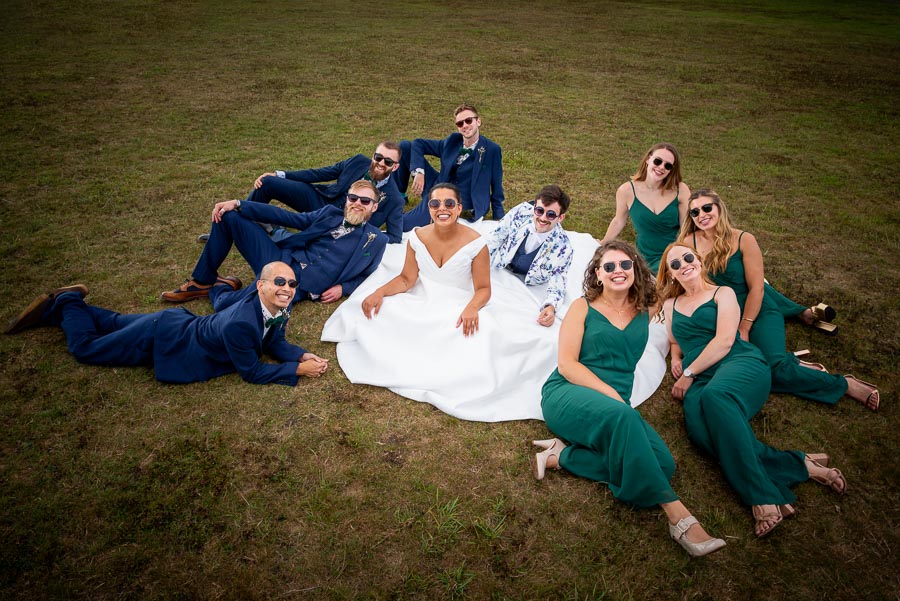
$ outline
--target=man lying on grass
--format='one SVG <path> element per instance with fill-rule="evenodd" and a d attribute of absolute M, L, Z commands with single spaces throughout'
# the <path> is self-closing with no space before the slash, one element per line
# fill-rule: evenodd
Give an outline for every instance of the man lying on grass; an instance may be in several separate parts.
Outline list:
<path fill-rule="evenodd" d="M 86 304 L 83 299 L 89 291 L 82 283 L 64 287 L 40 295 L 7 326 L 6 334 L 14 334 L 33 326 L 57 326 L 63 329 L 70 352 L 82 363 L 106 366 L 153 366 L 157 380 L 172 383 L 199 382 L 236 372 L 248 383 L 296 385 L 300 376 L 317 377 L 326 371 L 329 362 L 285 340 L 285 329 L 297 283 L 293 270 L 283 262 L 271 262 L 263 267 L 254 292 L 214 314 L 197 316 L 184 309 L 165 310 L 149 314 L 122 314 Z M 215 309 L 220 292 L 233 290 L 229 283 L 212 286 L 209 295 Z M 278 364 L 263 363 L 259 360 L 264 351 L 282 363 Z"/>

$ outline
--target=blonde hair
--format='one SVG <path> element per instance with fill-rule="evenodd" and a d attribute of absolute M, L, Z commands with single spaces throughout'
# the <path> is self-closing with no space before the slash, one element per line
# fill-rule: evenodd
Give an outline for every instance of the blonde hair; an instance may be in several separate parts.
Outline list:
<path fill-rule="evenodd" d="M 719 217 L 715 227 L 712 248 L 704 256 L 704 264 L 709 273 L 716 274 L 725 270 L 729 259 L 732 253 L 732 241 L 736 230 L 732 225 L 729 218 L 727 209 L 716 192 L 711 189 L 701 188 L 692 193 L 688 201 L 688 208 L 694 200 L 701 198 L 709 198 L 719 209 Z M 683 245 L 693 247 L 693 237 L 690 244 L 686 243 L 689 237 L 700 229 L 689 214 L 682 224 L 677 241 Z"/>
<path fill-rule="evenodd" d="M 654 152 L 660 149 L 664 149 L 672 153 L 674 157 L 673 167 L 662 180 L 662 190 L 676 190 L 682 181 L 680 156 L 676 148 L 671 144 L 665 142 L 661 142 L 654 145 L 648 150 L 640 164 L 638 171 L 630 178 L 634 181 L 645 181 L 647 176 L 648 169 L 647 162 Z"/>
<path fill-rule="evenodd" d="M 377 186 L 373 183 L 367 180 L 356 180 L 350 187 L 348 191 L 354 191 L 358 190 L 362 188 L 366 188 L 370 190 L 373 195 L 376 205 L 380 200 L 381 196 Z"/>
<path fill-rule="evenodd" d="M 685 293 L 685 289 L 681 283 L 673 276 L 669 273 L 670 269 L 668 259 L 668 255 L 672 248 L 679 246 L 685 247 L 695 255 L 695 261 L 700 261 L 701 277 L 703 281 L 711 286 L 716 285 L 709 279 L 707 268 L 699 253 L 694 246 L 683 241 L 676 241 L 668 245 L 663 253 L 656 279 L 656 290 L 659 301 L 659 316 L 661 321 L 664 320 L 663 303 L 667 300 L 678 296 Z"/>

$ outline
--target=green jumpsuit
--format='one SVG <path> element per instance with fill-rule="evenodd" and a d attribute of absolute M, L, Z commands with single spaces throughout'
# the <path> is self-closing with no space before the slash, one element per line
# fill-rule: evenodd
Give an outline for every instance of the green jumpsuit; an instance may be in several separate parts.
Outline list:
<path fill-rule="evenodd" d="M 783 504 L 791 503 L 796 499 L 789 488 L 808 479 L 803 453 L 796 451 L 780 451 L 759 441 L 748 422 L 762 408 L 768 397 L 770 385 L 766 363 L 759 349 L 737 337 L 728 354 L 717 363 L 701 372 L 687 390 L 683 404 L 687 431 L 691 440 L 706 452 L 716 457 L 728 482 L 746 505 Z M 714 297 L 700 306 L 689 316 L 679 313 L 673 302 L 671 333 L 683 351 L 683 366 L 688 368 L 716 334 L 718 309 Z"/>
<path fill-rule="evenodd" d="M 647 207 L 637 198 L 632 181 L 633 201 L 629 211 L 632 223 L 636 233 L 636 246 L 640 254 L 644 257 L 654 274 L 658 271 L 662 253 L 669 244 L 676 240 L 680 229 L 678 205 L 678 196 L 658 214 Z"/>
<path fill-rule="evenodd" d="M 764 294 L 762 305 L 750 331 L 750 342 L 761 350 L 771 369 L 772 392 L 794 394 L 802 398 L 828 404 L 835 404 L 847 391 L 847 381 L 842 375 L 830 374 L 802 366 L 796 356 L 786 350 L 786 336 L 783 316 L 769 295 Z M 730 287 L 734 290 L 742 311 L 749 291 L 745 276 L 740 245 L 743 231 L 738 239 L 738 250 L 729 258 L 725 270 L 716 274 L 710 273 L 711 279 L 717 284 Z"/>
<path fill-rule="evenodd" d="M 589 388 L 572 384 L 555 369 L 542 388 L 542 409 L 547 426 L 558 436 L 571 444 L 560 454 L 559 465 L 575 475 L 608 484 L 615 498 L 637 507 L 650 507 L 679 499 L 668 483 L 675 471 L 674 459 L 663 441 L 655 431 L 628 402 L 632 389 L 635 368 L 647 344 L 649 332 L 649 317 L 647 312 L 639 313 L 622 331 L 610 323 L 604 315 L 588 305 L 579 361 L 618 393 L 626 402 L 622 402 Z"/>

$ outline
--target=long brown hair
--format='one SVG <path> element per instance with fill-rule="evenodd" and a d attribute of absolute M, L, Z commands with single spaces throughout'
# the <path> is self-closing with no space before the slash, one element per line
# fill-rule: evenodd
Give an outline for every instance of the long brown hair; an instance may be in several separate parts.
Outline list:
<path fill-rule="evenodd" d="M 671 143 L 661 142 L 654 145 L 648 150 L 639 166 L 638 170 L 632 177 L 632 181 L 645 181 L 647 176 L 648 167 L 647 162 L 654 152 L 660 149 L 664 149 L 672 153 L 674 157 L 673 167 L 666 176 L 662 179 L 662 190 L 676 190 L 682 181 L 680 156 L 677 150 Z"/>
<path fill-rule="evenodd" d="M 682 241 L 676 241 L 668 245 L 663 253 L 656 279 L 656 289 L 660 305 L 659 310 L 660 320 L 664 319 L 663 308 L 662 306 L 665 301 L 685 293 L 685 289 L 682 285 L 675 277 L 671 275 L 668 259 L 668 255 L 672 248 L 676 246 L 681 246 L 686 248 L 694 254 L 696 259 L 700 261 L 701 271 L 701 276 L 704 282 L 714 287 L 713 283 L 709 278 L 706 264 L 702 259 L 699 253 L 694 246 L 689 243 Z"/>
<path fill-rule="evenodd" d="M 633 304 L 636 311 L 640 313 L 656 303 L 657 294 L 653 285 L 652 274 L 646 262 L 633 246 L 625 242 L 617 240 L 612 240 L 598 247 L 595 252 L 584 273 L 583 290 L 585 297 L 589 303 L 599 297 L 603 290 L 602 285 L 598 281 L 596 270 L 600 268 L 603 256 L 609 251 L 617 250 L 626 254 L 633 261 L 634 281 L 628 292 L 628 300 Z"/>
<path fill-rule="evenodd" d="M 730 221 L 727 209 L 718 194 L 711 189 L 702 188 L 693 192 L 688 201 L 688 207 L 694 201 L 700 198 L 709 198 L 718 207 L 719 217 L 715 227 L 712 248 L 704 256 L 704 265 L 708 272 L 714 274 L 724 271 L 732 252 L 732 241 L 734 237 L 735 230 Z M 682 224 L 678 239 L 679 244 L 693 248 L 693 234 L 700 230 L 689 214 Z M 689 237 L 691 237 L 691 242 L 687 243 Z"/>

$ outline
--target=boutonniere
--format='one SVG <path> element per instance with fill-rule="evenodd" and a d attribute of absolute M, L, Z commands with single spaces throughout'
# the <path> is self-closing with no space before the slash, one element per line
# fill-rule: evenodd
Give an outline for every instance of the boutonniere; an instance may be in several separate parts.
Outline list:
<path fill-rule="evenodd" d="M 478 160 L 479 164 L 482 164 L 485 151 L 487 150 L 483 146 L 478 148 L 478 156 L 479 154 Z"/>
<path fill-rule="evenodd" d="M 367 240 L 364 245 L 363 248 L 364 250 L 377 236 L 377 234 L 373 233 L 369 233 L 368 236 Z"/>

